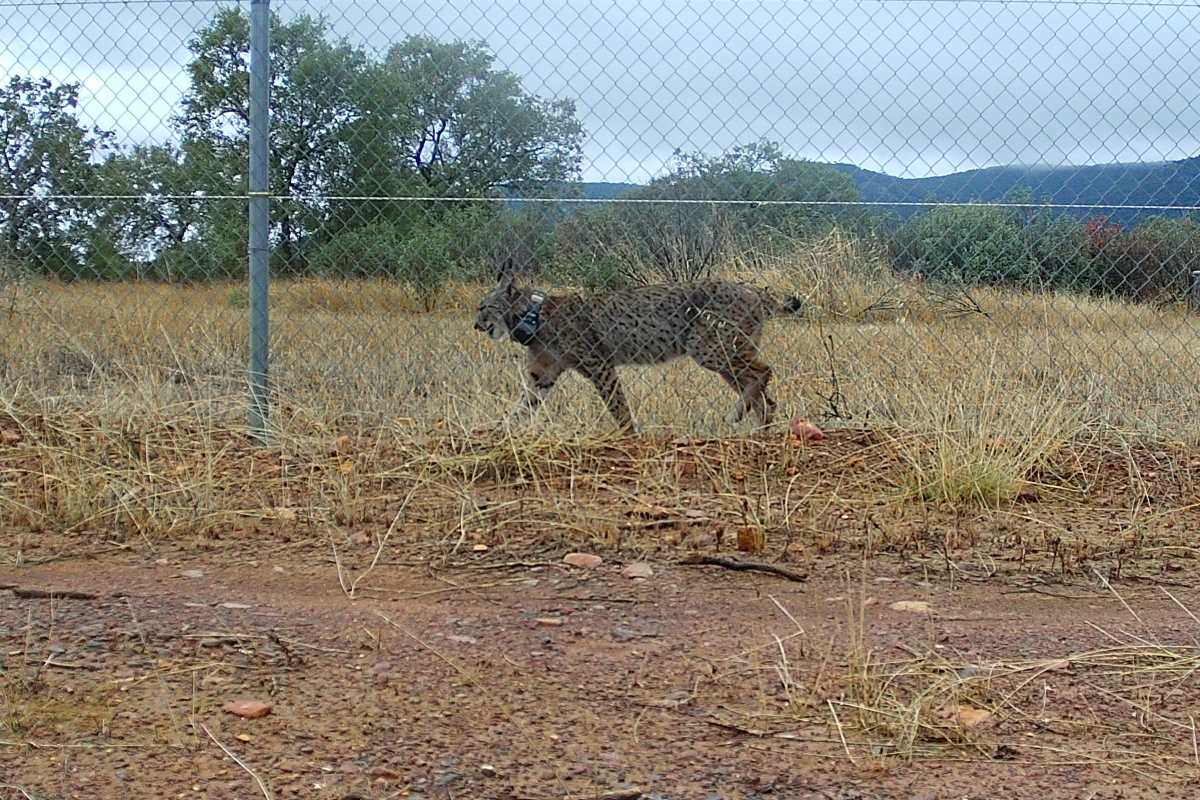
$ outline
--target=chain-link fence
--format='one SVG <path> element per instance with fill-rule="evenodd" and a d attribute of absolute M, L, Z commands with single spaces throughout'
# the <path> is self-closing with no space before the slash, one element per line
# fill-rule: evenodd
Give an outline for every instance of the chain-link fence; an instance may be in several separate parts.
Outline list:
<path fill-rule="evenodd" d="M 392 2 L 251 2 L 80 0 L 0 3 L 0 130 L 2 134 L 0 373 L 7 391 L 118 414 L 201 405 L 242 418 L 267 354 L 252 347 L 251 310 L 270 311 L 269 385 L 274 423 L 484 426 L 531 415 L 542 428 L 582 431 L 623 423 L 703 433 L 798 415 L 857 424 L 920 427 L 981 423 L 1001 429 L 1091 423 L 1162 437 L 1195 437 L 1200 348 L 1200 4 L 1176 2 L 930 2 L 779 0 Z M 252 44 L 257 29 L 269 68 L 269 135 L 261 141 L 267 174 L 254 176 Z M 254 253 L 270 274 L 269 303 L 264 281 L 247 281 Z"/>

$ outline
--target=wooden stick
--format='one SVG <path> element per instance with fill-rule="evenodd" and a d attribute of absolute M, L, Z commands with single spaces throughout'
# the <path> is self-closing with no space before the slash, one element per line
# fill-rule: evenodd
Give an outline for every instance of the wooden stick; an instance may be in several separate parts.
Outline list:
<path fill-rule="evenodd" d="M 786 579 L 797 582 L 804 582 L 808 579 L 806 575 L 788 570 L 784 568 L 769 564 L 718 557 L 701 555 L 689 557 L 676 562 L 681 565 L 703 565 L 716 566 L 735 571 L 754 571 L 777 575 Z"/>
<path fill-rule="evenodd" d="M 205 724 L 201 723 L 200 727 L 219 748 L 240 767 L 256 781 L 266 800 L 273 800 L 269 790 L 261 778 L 248 766 L 214 736 Z"/>
<path fill-rule="evenodd" d="M 10 587 L 13 594 L 19 598 L 31 599 L 48 598 L 97 600 L 101 595 L 89 592 L 70 590 L 49 589 Z"/>

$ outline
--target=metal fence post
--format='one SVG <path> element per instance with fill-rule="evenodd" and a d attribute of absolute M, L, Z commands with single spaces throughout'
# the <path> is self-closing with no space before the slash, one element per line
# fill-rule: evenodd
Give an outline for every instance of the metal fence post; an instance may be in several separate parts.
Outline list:
<path fill-rule="evenodd" d="M 249 138 L 248 193 L 249 237 L 250 356 L 248 374 L 251 405 L 249 413 L 249 426 L 253 435 L 266 438 L 269 418 L 269 319 L 268 298 L 269 272 L 269 106 L 270 72 L 269 39 L 270 9 L 269 0 L 251 0 L 250 35 Z"/>
<path fill-rule="evenodd" d="M 1191 273 L 1190 302 L 1192 309 L 1200 312 L 1200 270 L 1193 270 Z"/>

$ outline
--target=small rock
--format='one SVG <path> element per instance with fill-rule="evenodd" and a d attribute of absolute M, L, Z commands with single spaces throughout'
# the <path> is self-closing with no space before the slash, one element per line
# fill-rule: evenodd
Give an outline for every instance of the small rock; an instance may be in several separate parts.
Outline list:
<path fill-rule="evenodd" d="M 252 608 L 251 605 L 233 602 L 225 602 L 219 604 L 219 607 L 226 609 L 237 610 L 243 610 Z"/>
<path fill-rule="evenodd" d="M 921 614 L 928 614 L 933 611 L 929 603 L 924 601 L 898 601 L 890 604 L 889 608 L 896 611 Z"/>
<path fill-rule="evenodd" d="M 252 737 L 244 733 L 240 733 L 235 736 L 236 739 L 244 743 L 252 742 Z"/>
<path fill-rule="evenodd" d="M 737 536 L 737 547 L 739 551 L 754 553 L 758 553 L 764 550 L 766 546 L 766 537 L 765 532 L 762 528 L 754 526 L 746 526 L 738 529 Z"/>
<path fill-rule="evenodd" d="M 281 574 L 285 572 L 285 570 L 282 566 L 276 565 L 271 569 L 275 573 Z"/>
<path fill-rule="evenodd" d="M 820 428 L 805 418 L 797 417 L 790 421 L 789 429 L 792 435 L 802 442 L 817 441 L 824 440 L 827 436 Z"/>
<path fill-rule="evenodd" d="M 272 709 L 271 705 L 263 702 L 251 699 L 242 699 L 240 700 L 230 701 L 223 706 L 223 710 L 234 715 L 248 719 L 255 719 L 263 717 L 269 714 Z"/>
<path fill-rule="evenodd" d="M 480 772 L 487 777 L 498 777 L 498 771 L 495 766 L 488 764 L 484 764 L 480 766 Z"/>
<path fill-rule="evenodd" d="M 155 560 L 154 564 L 161 566 L 165 566 L 169 564 L 169 559 L 165 558 L 160 558 Z"/>
<path fill-rule="evenodd" d="M 973 728 L 989 720 L 994 715 L 987 710 L 975 708 L 970 706 L 959 706 L 956 715 L 959 722 L 964 728 Z"/>
<path fill-rule="evenodd" d="M 473 637 L 464 635 L 452 634 L 446 637 L 448 641 L 459 644 L 474 645 L 478 643 L 477 639 Z"/>
<path fill-rule="evenodd" d="M 204 571 L 197 569 L 187 569 L 189 570 L 184 570 L 179 573 L 181 577 L 192 579 L 204 578 Z"/>
<path fill-rule="evenodd" d="M 654 573 L 650 565 L 643 562 L 633 562 L 626 566 L 621 572 L 625 577 L 633 579 L 639 578 L 646 579 L 653 577 Z"/>
<path fill-rule="evenodd" d="M 485 544 L 479 543 L 472 546 L 473 552 L 485 552 L 489 550 L 489 546 Z"/>
<path fill-rule="evenodd" d="M 557 627 L 565 624 L 565 620 L 560 617 L 540 617 L 535 619 L 535 623 L 539 626 L 546 627 Z"/>
<path fill-rule="evenodd" d="M 432 785 L 435 789 L 446 789 L 463 780 L 463 775 L 453 772 L 446 772 L 439 775 L 433 780 Z"/>
<path fill-rule="evenodd" d="M 599 556 L 593 554 L 581 553 L 569 553 L 563 557 L 563 562 L 573 566 L 590 569 L 596 567 L 603 563 L 603 559 Z"/>
<path fill-rule="evenodd" d="M 638 633 L 630 628 L 620 625 L 612 627 L 611 634 L 613 639 L 619 642 L 626 642 L 638 637 Z"/>

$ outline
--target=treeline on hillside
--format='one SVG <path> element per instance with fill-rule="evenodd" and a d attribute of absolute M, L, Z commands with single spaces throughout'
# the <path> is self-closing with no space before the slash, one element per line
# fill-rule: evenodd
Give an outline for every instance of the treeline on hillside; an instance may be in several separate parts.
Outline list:
<path fill-rule="evenodd" d="M 1200 225 L 1195 218 L 1155 218 L 1127 228 L 1098 217 L 1085 222 L 1041 209 L 941 205 L 902 221 L 854 204 L 860 198 L 852 177 L 830 166 L 789 158 L 773 142 L 752 142 L 717 155 L 677 153 L 667 173 L 624 196 L 633 203 L 575 205 L 520 198 L 569 197 L 577 190 L 584 133 L 572 101 L 531 96 L 482 44 L 411 36 L 377 57 L 332 36 L 324 22 L 307 16 L 284 22 L 273 16 L 271 176 L 272 210 L 273 272 L 279 276 L 387 277 L 408 283 L 432 305 L 445 281 L 486 277 L 509 258 L 524 270 L 590 286 L 703 277 L 728 264 L 786 263 L 787 253 L 835 228 L 870 240 L 888 252 L 894 270 L 939 281 L 1064 288 L 1147 299 L 1170 299 L 1186 293 L 1192 269 L 1200 269 Z M 243 276 L 247 241 L 246 188 L 249 24 L 241 10 L 225 10 L 190 40 L 189 86 L 173 119 L 175 138 L 165 144 L 122 146 L 113 133 L 80 123 L 78 86 L 14 75 L 0 89 L 4 198 L 0 203 L 0 268 L 66 279 L 214 280 Z M 123 200 L 74 200 L 80 194 L 134 196 Z"/>

